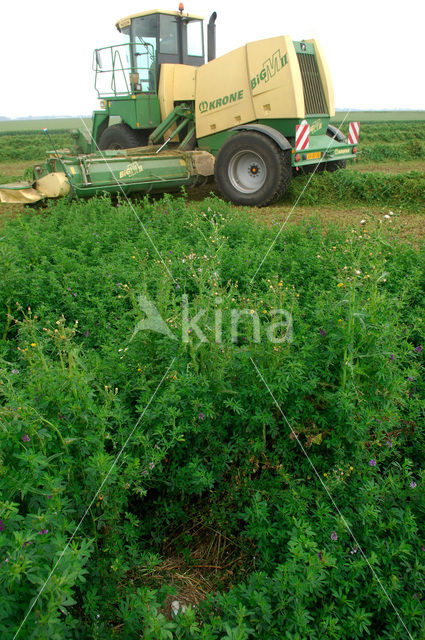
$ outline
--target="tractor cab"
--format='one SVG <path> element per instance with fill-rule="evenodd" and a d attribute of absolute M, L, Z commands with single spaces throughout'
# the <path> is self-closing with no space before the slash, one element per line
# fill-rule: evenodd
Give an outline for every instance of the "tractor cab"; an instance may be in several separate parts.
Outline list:
<path fill-rule="evenodd" d="M 163 11 L 153 10 L 129 16 L 118 21 L 116 27 L 123 34 L 125 44 L 129 45 L 129 51 L 132 89 L 134 92 L 155 93 L 158 82 L 161 63 L 166 63 L 199 66 L 203 65 L 205 61 L 203 29 L 203 17 L 183 13 L 183 4 L 180 11 Z"/>
<path fill-rule="evenodd" d="M 168 73 L 177 67 L 182 72 L 204 65 L 206 56 L 209 61 L 215 58 L 215 21 L 218 15 L 214 12 L 211 16 L 207 28 L 208 37 L 207 52 L 205 57 L 203 18 L 184 12 L 184 7 L 181 2 L 177 11 L 150 10 L 120 19 L 115 25 L 125 41 L 119 44 L 94 50 L 93 67 L 95 74 L 95 86 L 100 102 L 100 110 L 93 113 L 91 143 L 87 143 L 79 137 L 78 144 L 82 150 L 129 148 L 147 145 L 150 135 L 168 114 L 160 113 L 168 108 L 169 88 L 174 85 Z M 110 126 L 110 118 L 120 117 L 121 122 Z M 188 97 L 184 96 L 178 100 L 184 103 Z M 175 108 L 172 102 L 170 110 Z"/>

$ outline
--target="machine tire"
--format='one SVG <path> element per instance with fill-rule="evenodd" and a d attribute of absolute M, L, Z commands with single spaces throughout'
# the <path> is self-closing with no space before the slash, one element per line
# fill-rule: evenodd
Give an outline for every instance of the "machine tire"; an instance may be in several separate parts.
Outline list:
<path fill-rule="evenodd" d="M 132 129 L 126 124 L 120 123 L 111 126 L 105 129 L 100 138 L 98 145 L 100 150 L 115 149 L 124 149 L 148 145 L 147 144 L 149 135 L 149 131 L 136 131 Z"/>
<path fill-rule="evenodd" d="M 275 201 L 281 197 L 288 187 L 292 176 L 290 151 L 284 152 L 269 138 L 263 134 L 253 131 L 241 131 L 228 139 L 222 146 L 217 155 L 215 163 L 215 178 L 218 186 L 224 198 L 238 205 L 259 206 L 265 206 Z"/>
<path fill-rule="evenodd" d="M 326 135 L 332 138 L 335 136 L 335 140 L 339 142 L 347 142 L 347 139 L 341 131 L 335 127 L 333 131 L 329 125 L 327 130 Z M 342 169 L 346 167 L 346 160 L 340 160 L 331 162 L 325 164 L 325 171 L 333 172 L 337 170 Z M 336 130 L 336 136 L 335 133 L 335 128 Z"/>

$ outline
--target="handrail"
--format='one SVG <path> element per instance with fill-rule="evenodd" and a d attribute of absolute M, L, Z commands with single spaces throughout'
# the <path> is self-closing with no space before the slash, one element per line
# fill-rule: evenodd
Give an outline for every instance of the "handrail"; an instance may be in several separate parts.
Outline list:
<path fill-rule="evenodd" d="M 143 78 L 137 82 L 140 86 L 144 83 L 149 83 L 149 75 L 155 67 L 155 52 L 153 44 L 142 42 L 130 42 L 101 48 L 94 49 L 93 56 L 92 68 L 95 72 L 95 80 L 94 87 L 97 92 L 99 98 L 111 95 L 115 96 L 128 94 L 135 91 L 142 91 L 142 88 L 136 89 L 133 86 L 133 77 L 146 71 L 147 78 Z M 148 58 L 148 66 L 134 66 L 130 63 L 125 65 L 122 59 L 121 50 L 123 47 L 127 47 L 128 57 L 131 61 L 134 55 L 146 55 Z M 102 76 L 105 77 L 108 73 L 111 76 L 109 89 L 104 89 L 99 87 L 99 81 Z M 136 47 L 144 47 L 146 52 L 142 54 L 138 54 Z M 143 93 L 155 93 L 155 86 L 153 89 L 150 88 Z M 119 86 L 120 78 L 123 85 L 121 90 Z M 156 84 L 155 71 L 154 73 L 154 84 Z M 104 55 L 104 52 L 109 52 L 109 54 Z"/>

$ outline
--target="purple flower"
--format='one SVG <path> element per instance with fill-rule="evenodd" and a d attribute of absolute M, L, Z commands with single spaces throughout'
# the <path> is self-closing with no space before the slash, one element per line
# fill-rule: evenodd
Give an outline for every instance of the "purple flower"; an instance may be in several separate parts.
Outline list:
<path fill-rule="evenodd" d="M 150 462 L 149 465 L 149 469 L 152 470 L 155 466 L 154 462 Z"/>
<path fill-rule="evenodd" d="M 392 354 L 391 353 L 390 358 L 393 362 L 395 359 L 395 358 L 394 354 Z"/>
<path fill-rule="evenodd" d="M 350 552 L 352 555 L 357 553 L 357 549 L 355 546 Z"/>
<path fill-rule="evenodd" d="M 320 335 L 323 337 L 327 336 L 326 335 L 326 332 L 321 328 L 319 331 Z"/>
<path fill-rule="evenodd" d="M 0 532 L 4 530 L 5 526 L 3 521 L 1 519 L 0 521 Z"/>
<path fill-rule="evenodd" d="M 338 539 L 338 537 L 336 532 L 334 531 L 332 531 L 330 536 L 333 541 L 339 540 Z"/>
<path fill-rule="evenodd" d="M 369 465 L 373 467 L 376 466 L 376 460 L 372 459 L 369 461 Z"/>
<path fill-rule="evenodd" d="M 320 561 L 321 560 L 322 562 L 323 558 L 322 553 L 320 552 L 318 552 L 317 555 Z"/>
<path fill-rule="evenodd" d="M 30 440 L 30 438 L 28 434 L 24 434 L 22 437 L 22 441 L 25 442 L 29 442 Z"/>
<path fill-rule="evenodd" d="M 176 286 L 176 289 L 179 289 L 180 287 L 180 286 L 178 283 Z"/>
<path fill-rule="evenodd" d="M 413 480 L 412 480 L 409 486 L 411 487 L 409 488 L 415 489 L 417 487 L 417 483 Z"/>
<path fill-rule="evenodd" d="M 90 332 L 87 330 L 86 332 L 85 330 L 84 336 L 87 337 L 88 337 Z"/>
<path fill-rule="evenodd" d="M 47 499 L 52 499 L 52 495 L 50 493 L 48 496 L 47 494 Z"/>
<path fill-rule="evenodd" d="M 422 346 L 418 346 L 413 350 L 418 353 L 422 352 L 423 348 Z"/>
<path fill-rule="evenodd" d="M 411 377 L 406 378 L 410 381 L 413 381 L 413 378 Z"/>
<path fill-rule="evenodd" d="M 48 533 L 48 529 L 41 529 L 43 530 L 39 531 L 39 535 L 46 535 Z"/>
<path fill-rule="evenodd" d="M 205 416 L 202 412 L 199 412 L 198 416 L 200 420 L 204 420 Z"/>
<path fill-rule="evenodd" d="M 393 445 L 393 443 L 391 439 L 389 439 L 386 443 L 386 444 L 390 449 Z"/>
<path fill-rule="evenodd" d="M 424 553 L 425 551 L 425 549 L 424 545 L 421 545 L 421 549 Z"/>
<path fill-rule="evenodd" d="M 18 374 L 19 372 L 20 371 L 16 369 L 12 369 L 11 373 L 14 374 Z"/>
<path fill-rule="evenodd" d="M 30 541 L 25 541 L 23 545 L 23 547 L 25 547 L 32 544 L 32 542 Z"/>

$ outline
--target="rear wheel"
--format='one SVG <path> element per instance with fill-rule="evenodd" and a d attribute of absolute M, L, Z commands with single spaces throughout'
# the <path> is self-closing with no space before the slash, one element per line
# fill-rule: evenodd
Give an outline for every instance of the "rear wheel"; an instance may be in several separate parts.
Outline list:
<path fill-rule="evenodd" d="M 136 131 L 132 129 L 126 124 L 122 123 L 113 125 L 105 129 L 100 138 L 98 145 L 100 150 L 115 149 L 124 149 L 147 145 L 149 135 L 149 131 Z"/>
<path fill-rule="evenodd" d="M 222 194 L 225 198 L 238 205 L 264 206 L 278 199 L 288 188 L 291 178 L 291 163 L 290 152 L 284 152 L 271 140 L 259 132 L 243 131 L 229 138 L 222 146 L 217 155 L 215 165 L 215 179 Z"/>

